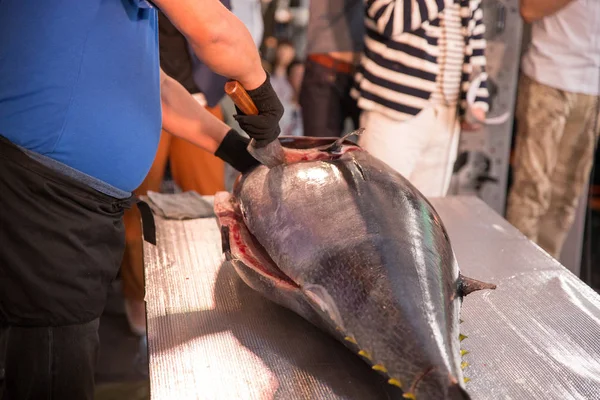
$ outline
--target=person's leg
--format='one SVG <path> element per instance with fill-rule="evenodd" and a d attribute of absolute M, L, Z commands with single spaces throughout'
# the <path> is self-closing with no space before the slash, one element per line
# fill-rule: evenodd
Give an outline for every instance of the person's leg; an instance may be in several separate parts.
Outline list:
<path fill-rule="evenodd" d="M 8 331 L 8 327 L 0 323 L 0 399 L 4 398 L 3 397 L 4 386 L 5 376 L 5 358 L 7 341 Z"/>
<path fill-rule="evenodd" d="M 7 346 L 5 359 L 6 371 L 3 400 L 89 399 L 94 400 L 94 374 L 99 346 L 98 330 L 99 318 L 91 322 L 75 325 L 52 327 L 9 327 L 6 331 Z"/>
<path fill-rule="evenodd" d="M 569 105 L 564 92 L 539 83 L 523 75 L 520 79 L 516 112 L 517 122 L 517 131 L 513 173 L 513 183 L 508 196 L 507 204 L 506 219 L 532 241 L 537 242 L 539 229 L 539 219 L 546 211 L 550 205 L 551 187 L 550 178 L 554 170 L 558 154 L 558 148 L 564 129 L 569 109 Z"/>
<path fill-rule="evenodd" d="M 356 100 L 349 95 L 346 104 L 346 111 L 348 116 L 351 120 L 353 124 L 354 129 L 360 129 L 360 118 L 361 112 Z"/>
<path fill-rule="evenodd" d="M 567 120 L 562 139 L 560 143 L 557 162 L 551 180 L 552 191 L 550 204 L 546 213 L 541 217 L 538 241 L 539 245 L 555 258 L 559 258 L 565 240 L 574 220 L 579 200 L 585 186 L 589 180 L 589 176 L 593 162 L 596 139 L 600 131 L 600 127 L 596 122 L 599 117 L 598 112 L 598 97 L 580 94 L 576 96 L 576 100 Z"/>
<path fill-rule="evenodd" d="M 225 190 L 225 163 L 221 159 L 198 147 L 182 139 L 173 137 L 171 144 L 170 163 L 172 176 L 174 180 L 183 191 L 188 191 L 192 190 L 204 195 L 214 195 L 216 192 Z M 218 105 L 211 108 L 207 106 L 207 110 L 223 121 L 222 108 Z"/>
<path fill-rule="evenodd" d="M 406 121 L 398 121 L 375 111 L 363 111 L 360 120 L 360 126 L 366 129 L 358 139 L 358 145 L 393 168 L 409 180 L 414 171 L 423 151 L 429 140 L 431 129 L 429 129 L 430 121 L 434 119 L 434 113 L 433 109 L 422 110 L 419 115 Z"/>
<path fill-rule="evenodd" d="M 449 187 L 458 148 L 460 132 L 460 125 L 455 107 L 436 106 L 434 110 L 435 115 L 430 121 L 430 126 L 427 128 L 430 132 L 430 139 L 424 148 L 409 179 L 425 197 L 441 197 L 446 196 Z"/>
<path fill-rule="evenodd" d="M 121 265 L 122 292 L 125 298 L 125 308 L 128 321 L 133 332 L 139 335 L 145 334 L 146 321 L 145 316 L 145 305 L 144 301 L 145 289 L 143 269 L 143 246 L 141 216 L 138 208 L 134 206 L 130 209 L 126 210 L 124 214 L 124 220 L 126 236 L 126 242 L 125 251 Z M 158 192 L 161 186 L 170 149 L 171 135 L 163 131 L 153 165 L 142 183 L 135 191 L 136 196 L 143 195 L 150 191 Z"/>
<path fill-rule="evenodd" d="M 354 84 L 354 75 L 343 74 L 339 73 L 338 78 L 339 86 L 341 91 L 342 111 L 343 111 L 342 118 L 342 123 L 347 118 L 351 118 L 354 130 L 359 129 L 360 117 L 361 112 L 356 99 L 351 96 L 351 90 Z"/>
<path fill-rule="evenodd" d="M 342 109 L 343 103 L 343 93 L 338 89 L 336 81 L 337 77 L 336 72 L 309 60 L 307 60 L 302 84 L 299 96 L 299 102 L 302 112 L 302 122 L 305 136 L 324 137 L 338 137 L 342 135 L 345 116 Z"/>

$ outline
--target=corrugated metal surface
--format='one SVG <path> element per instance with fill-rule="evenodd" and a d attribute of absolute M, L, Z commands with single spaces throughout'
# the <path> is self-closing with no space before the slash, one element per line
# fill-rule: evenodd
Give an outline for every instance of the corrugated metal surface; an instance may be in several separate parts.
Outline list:
<path fill-rule="evenodd" d="M 156 217 L 157 246 L 145 244 L 149 351 L 152 399 L 384 399 L 401 397 L 400 393 L 388 385 L 357 356 L 291 312 L 267 301 L 243 284 L 229 264 L 222 265 L 220 234 L 214 218 L 177 221 Z M 461 269 L 465 275 L 496 283 L 498 290 L 471 294 L 464 300 L 462 332 L 468 336 L 461 346 L 471 352 L 464 359 L 470 364 L 464 372 L 471 380 L 466 387 L 475 399 L 600 399 L 600 297 L 572 274 L 526 239 L 481 201 L 475 198 L 448 198 L 432 200 L 449 232 Z"/>

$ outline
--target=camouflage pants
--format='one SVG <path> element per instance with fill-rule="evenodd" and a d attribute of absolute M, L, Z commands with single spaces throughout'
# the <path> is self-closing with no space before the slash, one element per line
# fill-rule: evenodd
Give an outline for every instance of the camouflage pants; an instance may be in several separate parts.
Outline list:
<path fill-rule="evenodd" d="M 573 223 L 580 196 L 588 181 L 594 155 L 595 144 L 599 131 L 597 122 L 598 116 L 598 96 L 573 93 L 551 88 L 523 75 L 520 78 L 516 110 L 517 126 L 513 185 L 508 197 L 507 212 L 507 220 L 551 255 L 558 259 L 565 239 Z"/>

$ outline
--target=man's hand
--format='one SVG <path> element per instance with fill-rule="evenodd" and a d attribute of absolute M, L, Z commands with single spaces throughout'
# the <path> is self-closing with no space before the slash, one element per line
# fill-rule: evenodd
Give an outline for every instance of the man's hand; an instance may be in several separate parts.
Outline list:
<path fill-rule="evenodd" d="M 238 114 L 234 116 L 242 129 L 251 137 L 255 139 L 258 147 L 262 147 L 273 141 L 279 136 L 280 132 L 279 122 L 285 109 L 271 85 L 269 75 L 263 84 L 254 90 L 248 90 L 247 92 L 258 110 L 258 115 L 246 115 L 236 106 Z"/>
<path fill-rule="evenodd" d="M 239 172 L 244 173 L 257 166 L 261 163 L 253 157 L 247 150 L 250 140 L 242 136 L 232 128 L 223 139 L 216 151 L 215 155 L 229 164 Z"/>
<path fill-rule="evenodd" d="M 486 111 L 478 107 L 474 107 L 470 109 L 471 116 L 473 117 L 471 121 L 463 120 L 461 124 L 462 131 L 473 132 L 479 130 L 482 128 L 486 118 Z"/>

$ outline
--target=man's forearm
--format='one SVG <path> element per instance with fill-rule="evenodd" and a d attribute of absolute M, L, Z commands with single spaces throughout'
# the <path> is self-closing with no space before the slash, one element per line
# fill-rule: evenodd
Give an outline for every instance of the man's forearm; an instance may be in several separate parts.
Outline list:
<path fill-rule="evenodd" d="M 256 166 L 259 162 L 246 150 L 250 140 L 242 136 L 212 114 L 202 106 L 176 81 L 168 76 L 161 70 L 161 96 L 163 115 L 163 129 L 168 132 L 212 153 L 226 162 L 239 171 L 243 172 Z"/>
<path fill-rule="evenodd" d="M 220 144 L 227 133 L 231 128 L 216 117 L 207 110 L 191 96 L 183 86 L 173 79 L 168 76 L 161 70 L 161 96 L 163 119 L 163 129 L 168 132 L 204 149 L 214 154 Z"/>
<path fill-rule="evenodd" d="M 262 84 L 266 78 L 266 74 L 262 66 L 258 51 L 250 33 L 241 21 L 217 0 L 154 0 L 155 3 L 178 29 L 185 35 L 194 51 L 203 62 L 215 72 L 226 77 L 237 80 L 248 90 L 253 90 Z"/>
<path fill-rule="evenodd" d="M 528 23 L 538 20 L 549 15 L 551 15 L 558 11 L 573 1 L 574 0 L 520 0 L 520 12 L 523 19 Z"/>

